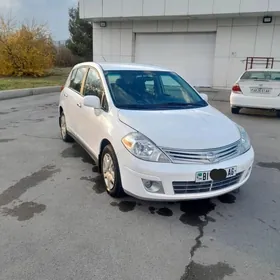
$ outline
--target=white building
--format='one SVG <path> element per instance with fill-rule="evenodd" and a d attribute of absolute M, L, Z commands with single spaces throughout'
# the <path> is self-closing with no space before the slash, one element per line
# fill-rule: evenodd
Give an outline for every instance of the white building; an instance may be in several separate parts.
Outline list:
<path fill-rule="evenodd" d="M 274 68 L 280 68 L 280 0 L 80 0 L 80 17 L 93 22 L 93 61 L 124 62 L 132 62 L 162 65 L 176 71 L 186 79 L 196 86 L 231 87 L 232 84 L 245 69 L 247 57 L 273 57 L 269 61 L 265 59 L 253 59 L 253 67 L 266 67 L 266 62 L 270 68 L 274 58 Z"/>

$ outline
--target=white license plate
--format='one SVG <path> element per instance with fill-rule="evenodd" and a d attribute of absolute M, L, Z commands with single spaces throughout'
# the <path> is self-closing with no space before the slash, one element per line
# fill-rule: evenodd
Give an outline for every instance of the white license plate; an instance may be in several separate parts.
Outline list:
<path fill-rule="evenodd" d="M 269 88 L 250 88 L 250 92 L 252 93 L 267 94 L 271 93 L 271 89 Z"/>
<path fill-rule="evenodd" d="M 211 177 L 211 171 L 205 171 L 201 172 L 197 172 L 196 175 L 196 182 L 204 182 L 213 181 Z M 229 167 L 231 168 L 227 168 L 223 169 L 226 171 L 226 177 L 225 179 L 235 176 L 237 173 L 237 167 Z"/>

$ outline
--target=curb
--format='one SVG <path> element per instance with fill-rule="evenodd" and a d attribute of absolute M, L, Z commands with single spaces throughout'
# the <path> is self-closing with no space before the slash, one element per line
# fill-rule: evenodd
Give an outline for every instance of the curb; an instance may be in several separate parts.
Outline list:
<path fill-rule="evenodd" d="M 44 94 L 56 92 L 60 92 L 61 87 L 59 86 L 53 86 L 51 87 L 46 87 L 36 88 L 24 89 L 14 90 L 0 91 L 0 101 L 3 100 L 13 99 L 18 98 L 30 96 L 34 96 Z"/>

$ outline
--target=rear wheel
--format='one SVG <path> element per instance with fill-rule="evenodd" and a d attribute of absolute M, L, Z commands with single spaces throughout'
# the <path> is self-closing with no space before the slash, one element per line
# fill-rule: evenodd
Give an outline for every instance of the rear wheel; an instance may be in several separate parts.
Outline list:
<path fill-rule="evenodd" d="M 60 127 L 61 137 L 64 142 L 72 142 L 74 141 L 72 137 L 68 134 L 66 120 L 65 116 L 63 112 L 61 112 L 60 117 Z"/>
<path fill-rule="evenodd" d="M 276 113 L 278 118 L 280 118 L 280 110 L 277 110 Z"/>
<path fill-rule="evenodd" d="M 241 108 L 239 107 L 232 107 L 231 110 L 232 114 L 239 114 Z"/>
<path fill-rule="evenodd" d="M 104 182 L 106 187 L 107 193 L 113 197 L 118 198 L 123 197 L 125 193 L 122 187 L 121 179 L 120 174 L 118 162 L 116 155 L 112 146 L 111 145 L 107 145 L 104 149 L 101 156 L 101 170 Z"/>

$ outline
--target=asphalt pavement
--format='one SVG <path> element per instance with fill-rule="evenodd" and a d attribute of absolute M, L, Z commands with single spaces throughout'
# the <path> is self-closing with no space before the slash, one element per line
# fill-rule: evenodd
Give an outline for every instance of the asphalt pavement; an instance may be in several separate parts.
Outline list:
<path fill-rule="evenodd" d="M 229 112 L 229 104 L 225 102 L 213 102 L 214 106 L 245 127 L 251 138 L 256 154 L 256 159 L 251 179 L 238 193 L 230 194 L 216 199 L 191 202 L 168 203 L 145 202 L 129 197 L 119 200 L 113 199 L 107 195 L 92 160 L 87 155 L 77 144 L 65 144 L 60 139 L 57 110 L 59 93 L 0 101 L 0 280 L 56 280 L 60 279 L 91 280 L 223 280 L 232 279 L 237 280 L 280 279 L 280 120 L 271 113 L 245 111 L 242 115 L 232 116 Z"/>

